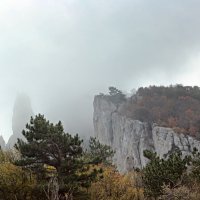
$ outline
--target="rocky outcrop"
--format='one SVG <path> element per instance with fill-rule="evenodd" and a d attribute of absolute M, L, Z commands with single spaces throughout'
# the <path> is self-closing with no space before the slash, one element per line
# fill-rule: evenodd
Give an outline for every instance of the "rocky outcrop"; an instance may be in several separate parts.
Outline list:
<path fill-rule="evenodd" d="M 122 115 L 118 112 L 119 108 L 107 98 L 103 95 L 99 95 L 95 97 L 93 105 L 94 105 L 94 113 L 93 117 L 94 127 L 95 136 L 103 143 L 111 146 L 116 152 L 113 161 L 121 172 L 125 172 L 129 171 L 134 168 L 141 168 L 145 166 L 148 161 L 143 155 L 143 151 L 147 149 L 154 151 L 161 157 L 166 157 L 170 151 L 171 151 L 175 148 L 179 148 L 184 155 L 191 153 L 194 147 L 200 150 L 200 141 L 197 140 L 189 136 L 175 133 L 171 128 L 160 127 L 154 124 L 153 125 L 128 118 Z"/>
<path fill-rule="evenodd" d="M 1 136 L 0 137 L 0 146 L 2 150 L 4 150 L 6 145 L 5 142 L 4 138 Z"/>
<path fill-rule="evenodd" d="M 22 134 L 22 130 L 25 129 L 25 125 L 30 121 L 30 117 L 33 116 L 33 113 L 30 100 L 28 96 L 24 94 L 19 94 L 21 95 L 18 95 L 15 102 L 13 111 L 12 124 L 13 135 L 10 137 L 6 146 L 8 148 L 12 148 L 17 141 L 17 138 L 24 138 Z"/>

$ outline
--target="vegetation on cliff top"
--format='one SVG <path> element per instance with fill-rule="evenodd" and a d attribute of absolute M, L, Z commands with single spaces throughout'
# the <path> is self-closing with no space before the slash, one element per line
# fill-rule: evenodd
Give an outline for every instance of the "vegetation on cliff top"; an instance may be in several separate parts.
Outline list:
<path fill-rule="evenodd" d="M 121 114 L 125 115 L 130 118 L 139 120 L 144 122 L 155 123 L 161 126 L 165 127 L 169 127 L 173 128 L 176 132 L 181 133 L 188 134 L 195 137 L 200 138 L 200 87 L 194 86 L 173 85 L 166 87 L 162 86 L 158 86 L 140 87 L 131 97 L 127 97 L 125 101 L 124 99 L 125 95 L 119 90 L 112 87 L 109 88 L 110 92 L 109 93 L 110 98 L 114 103 L 115 101 L 120 102 L 119 111 Z M 115 93 L 111 92 L 110 88 L 115 91 Z"/>

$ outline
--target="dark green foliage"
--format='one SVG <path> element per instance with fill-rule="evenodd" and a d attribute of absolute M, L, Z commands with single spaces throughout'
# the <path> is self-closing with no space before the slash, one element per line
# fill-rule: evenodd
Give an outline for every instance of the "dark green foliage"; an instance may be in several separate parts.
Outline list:
<path fill-rule="evenodd" d="M 22 134 L 24 135 L 28 142 L 24 142 L 23 140 L 19 139 L 16 145 L 15 144 L 16 149 L 20 151 L 22 158 L 18 163 L 22 165 L 28 166 L 39 169 L 37 168 L 44 167 L 40 165 L 46 164 L 55 167 L 59 171 L 61 165 L 65 164 L 65 161 L 71 162 L 76 161 L 76 163 L 82 152 L 81 144 L 82 142 L 76 134 L 74 137 L 67 133 L 64 133 L 63 128 L 61 122 L 55 125 L 46 120 L 43 115 L 39 115 L 35 117 L 35 119 L 31 118 L 30 123 L 26 125 L 26 130 L 23 130 Z"/>
<path fill-rule="evenodd" d="M 114 96 L 119 94 L 120 95 L 123 93 L 115 87 L 111 86 L 109 88 L 109 94 L 110 96 Z"/>
<path fill-rule="evenodd" d="M 190 157 L 185 156 L 187 157 L 182 158 L 182 155 L 180 151 L 176 151 L 170 155 L 169 156 L 166 160 L 162 159 L 159 158 L 155 153 L 148 151 L 144 151 L 144 156 L 150 160 L 150 161 L 147 165 L 143 170 L 143 181 L 144 185 L 145 193 L 146 196 L 155 197 L 155 198 L 162 194 L 163 193 L 162 188 L 164 184 L 168 185 L 172 188 L 177 184 L 185 173 L 187 169 L 187 165 L 190 161 Z"/>
<path fill-rule="evenodd" d="M 96 163 L 97 164 L 101 163 L 106 164 L 111 164 L 113 155 L 114 155 L 114 151 L 112 150 L 110 146 L 102 144 L 95 138 L 91 137 L 89 143 L 89 149 L 88 154 L 92 163 Z"/>
<path fill-rule="evenodd" d="M 121 91 L 116 88 L 111 86 L 110 88 L 109 86 L 109 96 L 108 96 L 111 101 L 115 104 L 118 105 L 125 101 L 126 101 L 126 97 L 125 94 L 121 93 L 123 92 Z"/>
<path fill-rule="evenodd" d="M 49 178 L 47 171 L 48 166 L 54 167 L 55 171 L 54 173 L 54 169 L 50 175 L 57 176 L 59 185 L 59 192 L 62 193 L 77 193 L 79 187 L 89 187 L 90 183 L 95 177 L 98 172 L 97 170 L 93 170 L 88 173 L 89 166 L 84 163 L 83 155 L 82 142 L 78 135 L 73 136 L 67 133 L 65 134 L 61 121 L 54 125 L 44 118 L 44 116 L 39 114 L 35 118 L 31 118 L 30 123 L 26 125 L 26 130 L 23 130 L 22 134 L 24 135 L 27 141 L 25 142 L 19 139 L 15 146 L 17 150 L 21 153 L 21 159 L 16 162 L 16 164 L 27 168 L 32 170 L 37 176 L 38 182 L 44 185 L 48 183 Z"/>
<path fill-rule="evenodd" d="M 200 182 L 200 152 L 198 152 L 198 151 L 195 147 L 192 154 L 191 167 L 191 174 L 190 174 L 192 178 L 199 182 Z"/>

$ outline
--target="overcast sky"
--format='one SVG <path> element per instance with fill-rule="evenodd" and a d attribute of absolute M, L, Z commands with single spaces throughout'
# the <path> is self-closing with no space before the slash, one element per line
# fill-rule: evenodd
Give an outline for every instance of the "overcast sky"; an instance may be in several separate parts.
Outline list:
<path fill-rule="evenodd" d="M 11 123 L 13 106 L 17 93 L 26 92 L 31 98 L 34 113 L 43 113 L 49 119 L 53 121 L 63 120 L 66 131 L 83 134 L 92 134 L 92 109 L 93 95 L 107 91 L 108 86 L 115 86 L 125 91 L 135 88 L 152 84 L 165 85 L 180 83 L 187 85 L 200 85 L 200 5 L 200 1 L 196 0 L 0 0 L 0 7 L 0 112 L 0 132 L 6 140 L 12 133 Z"/>

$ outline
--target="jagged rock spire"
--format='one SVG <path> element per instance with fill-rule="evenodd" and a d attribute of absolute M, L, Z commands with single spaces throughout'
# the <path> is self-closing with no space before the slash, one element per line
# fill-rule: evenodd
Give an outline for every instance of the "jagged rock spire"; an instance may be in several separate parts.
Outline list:
<path fill-rule="evenodd" d="M 2 136 L 1 134 L 0 136 L 0 145 L 3 150 L 5 149 L 5 141 L 3 137 Z"/>
<path fill-rule="evenodd" d="M 26 124 L 30 121 L 30 117 L 33 116 L 33 112 L 30 99 L 26 94 L 19 94 L 16 99 L 15 102 L 13 110 L 12 125 L 13 134 L 9 139 L 7 144 L 7 148 L 12 148 L 16 142 L 17 140 L 17 138 L 23 138 L 22 131 L 25 127 Z"/>

